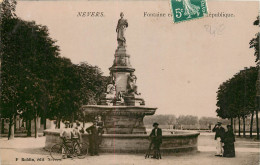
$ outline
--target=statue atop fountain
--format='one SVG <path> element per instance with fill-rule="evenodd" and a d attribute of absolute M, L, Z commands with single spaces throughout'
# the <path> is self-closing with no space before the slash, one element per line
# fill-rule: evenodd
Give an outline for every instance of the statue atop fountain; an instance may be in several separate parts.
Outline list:
<path fill-rule="evenodd" d="M 128 27 L 128 23 L 127 20 L 123 18 L 124 16 L 123 12 L 121 12 L 120 15 L 121 18 L 118 20 L 118 23 L 116 28 L 117 36 L 118 46 L 125 46 L 126 40 L 124 34 L 125 29 Z"/>

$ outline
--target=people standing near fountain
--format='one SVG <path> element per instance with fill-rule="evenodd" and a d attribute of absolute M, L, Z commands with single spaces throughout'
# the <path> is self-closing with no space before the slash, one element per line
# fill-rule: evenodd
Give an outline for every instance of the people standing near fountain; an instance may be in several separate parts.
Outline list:
<path fill-rule="evenodd" d="M 152 158 L 156 158 L 159 159 L 158 155 L 160 152 L 160 146 L 162 143 L 162 129 L 158 127 L 159 125 L 159 124 L 155 122 L 154 124 L 153 122 L 153 127 L 154 127 L 152 131 L 149 136 L 151 138 L 151 142 L 154 147 L 153 150 L 154 148 L 154 154 Z"/>
<path fill-rule="evenodd" d="M 98 136 L 97 140 L 98 142 L 98 146 L 101 144 L 102 140 L 102 136 L 104 133 L 104 128 L 103 130 L 104 124 L 103 120 L 102 122 L 102 118 L 99 114 L 96 118 L 96 124 L 97 122 L 96 126 L 97 124 Z"/>
<path fill-rule="evenodd" d="M 103 120 L 102 122 L 102 117 L 99 115 L 97 116 L 95 121 L 97 126 L 98 132 L 98 134 L 99 136 L 103 134 L 104 132 L 103 128 L 104 124 Z"/>
<path fill-rule="evenodd" d="M 217 141 L 216 144 L 216 155 L 214 156 L 223 156 L 223 142 L 222 144 L 224 133 L 225 135 L 225 129 L 220 125 L 223 123 L 219 122 L 214 126 L 214 127 L 212 131 L 215 132 L 215 140 Z"/>
<path fill-rule="evenodd" d="M 70 126 L 70 122 L 69 121 L 65 121 L 64 124 L 65 124 L 65 128 L 62 129 L 60 133 L 60 137 L 62 138 L 63 142 L 63 143 L 67 143 L 70 139 L 71 140 L 72 131 L 71 130 L 69 127 Z M 63 146 L 62 148 L 62 157 L 65 159 L 66 158 L 65 152 Z M 70 155 L 66 156 L 69 158 L 71 158 L 71 157 Z"/>
<path fill-rule="evenodd" d="M 224 148 L 223 146 L 224 150 L 223 157 L 235 157 L 235 149 L 234 144 L 235 140 L 235 136 L 233 132 L 232 126 L 231 125 L 227 125 L 227 127 L 228 131 L 226 132 L 225 132 L 223 140 L 224 144 Z"/>
<path fill-rule="evenodd" d="M 97 122 L 95 121 L 92 123 L 94 124 L 85 130 L 88 132 L 89 136 L 90 154 L 92 156 L 97 155 L 97 156 L 99 155 L 98 150 L 99 152 L 99 138 L 98 131 Z"/>
<path fill-rule="evenodd" d="M 70 122 L 69 121 L 65 121 L 64 124 L 65 124 L 65 128 L 62 129 L 60 133 L 60 137 L 66 140 L 70 140 L 71 138 L 71 129 L 69 128 Z"/>
<path fill-rule="evenodd" d="M 75 128 L 73 128 L 72 133 L 72 138 L 76 140 L 78 143 L 82 142 L 81 131 L 80 124 L 77 120 Z"/>

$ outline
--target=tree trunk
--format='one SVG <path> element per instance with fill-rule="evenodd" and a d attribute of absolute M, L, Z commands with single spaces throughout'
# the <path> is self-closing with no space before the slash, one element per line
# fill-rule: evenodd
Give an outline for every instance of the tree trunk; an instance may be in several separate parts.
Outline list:
<path fill-rule="evenodd" d="M 247 136 L 246 135 L 245 130 L 245 116 L 242 117 L 243 121 L 243 137 Z"/>
<path fill-rule="evenodd" d="M 239 125 L 239 137 L 242 135 L 240 134 L 241 132 L 241 128 L 240 117 L 238 117 Z"/>
<path fill-rule="evenodd" d="M 231 128 L 233 128 L 233 118 L 229 119 L 231 120 Z"/>
<path fill-rule="evenodd" d="M 258 108 L 256 111 L 256 122 L 257 136 L 258 141 L 259 139 L 259 124 L 258 120 L 259 122 L 258 117 Z"/>
<path fill-rule="evenodd" d="M 58 117 L 56 121 L 56 126 L 59 130 L 60 128 L 60 118 Z"/>
<path fill-rule="evenodd" d="M 9 118 L 9 129 L 8 136 L 8 140 L 13 139 L 14 139 L 14 120 L 13 122 L 14 118 L 14 115 L 11 115 Z"/>
<path fill-rule="evenodd" d="M 1 134 L 4 134 L 4 131 L 5 119 L 1 119 Z"/>
<path fill-rule="evenodd" d="M 253 126 L 253 121 L 254 115 L 254 111 L 250 112 L 252 113 L 251 116 L 250 130 L 250 138 L 254 137 L 252 136 Z"/>
<path fill-rule="evenodd" d="M 43 123 L 44 121 L 44 130 L 48 129 L 47 128 L 47 124 L 46 120 L 48 120 L 44 117 L 43 121 L 44 119 Z"/>
<path fill-rule="evenodd" d="M 47 126 L 46 125 L 46 117 L 44 115 L 43 122 L 44 126 L 44 130 L 46 130 Z M 45 133 L 43 133 L 43 136 L 45 136 Z"/>
<path fill-rule="evenodd" d="M 27 131 L 28 127 L 28 121 L 25 117 L 23 120 L 25 121 L 25 128 Z"/>
<path fill-rule="evenodd" d="M 27 137 L 31 137 L 31 119 L 28 119 L 27 132 Z"/>
<path fill-rule="evenodd" d="M 55 119 L 54 123 L 55 125 L 55 129 L 58 129 L 58 119 L 59 118 Z"/>
<path fill-rule="evenodd" d="M 16 127 L 17 123 L 16 120 L 16 115 L 14 115 L 14 134 L 16 131 Z"/>
<path fill-rule="evenodd" d="M 236 118 L 234 118 L 233 127 L 233 132 L 236 136 Z"/>
<path fill-rule="evenodd" d="M 37 121 L 38 118 L 37 113 L 34 118 L 35 132 L 35 138 L 38 138 L 38 132 L 37 125 L 38 121 L 37 123 L 38 119 Z"/>
<path fill-rule="evenodd" d="M 21 127 L 21 119 L 19 115 L 19 119 L 18 126 L 20 130 Z"/>
<path fill-rule="evenodd" d="M 75 120 L 74 117 L 74 113 L 72 113 L 71 118 L 71 128 L 73 128 L 73 124 Z"/>

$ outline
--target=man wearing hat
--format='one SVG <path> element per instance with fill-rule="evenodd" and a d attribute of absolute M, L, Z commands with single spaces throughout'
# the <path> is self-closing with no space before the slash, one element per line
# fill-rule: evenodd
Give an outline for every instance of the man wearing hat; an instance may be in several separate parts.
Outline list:
<path fill-rule="evenodd" d="M 72 138 L 76 139 L 78 143 L 82 142 L 81 132 L 80 123 L 79 121 L 76 122 L 76 126 L 72 131 Z"/>
<path fill-rule="evenodd" d="M 72 138 L 71 137 L 72 132 L 70 128 L 69 127 L 70 123 L 69 121 L 65 121 L 64 124 L 65 124 L 65 128 L 61 130 L 60 135 L 61 139 L 62 137 L 63 143 L 65 143 Z M 65 157 L 65 153 L 62 147 L 62 157 L 65 158 L 67 158 Z M 72 157 L 70 155 L 66 156 L 70 158 Z"/>
<path fill-rule="evenodd" d="M 72 139 L 71 138 L 71 129 L 69 127 L 70 124 L 69 121 L 65 121 L 64 124 L 65 124 L 65 128 L 61 130 L 60 137 L 65 139 L 66 140 Z"/>
<path fill-rule="evenodd" d="M 159 158 L 157 157 L 157 153 L 160 149 L 160 146 L 162 142 L 162 129 L 158 127 L 159 124 L 155 122 L 154 124 L 153 122 L 153 127 L 154 127 L 152 131 L 149 136 L 151 138 L 151 142 L 154 146 L 154 156 L 151 158 Z"/>
<path fill-rule="evenodd" d="M 99 153 L 99 146 L 98 137 L 99 139 L 98 135 L 98 131 L 97 122 L 95 121 L 93 121 L 93 125 L 86 129 L 86 132 L 88 132 L 89 136 L 90 151 L 90 155 L 92 156 L 97 155 L 97 156 L 99 155 L 98 151 Z"/>
<path fill-rule="evenodd" d="M 215 140 L 217 141 L 216 146 L 216 155 L 214 156 L 223 156 L 223 143 L 222 143 L 225 132 L 225 129 L 220 125 L 223 123 L 219 122 L 214 126 L 214 127 L 212 131 L 215 132 Z"/>

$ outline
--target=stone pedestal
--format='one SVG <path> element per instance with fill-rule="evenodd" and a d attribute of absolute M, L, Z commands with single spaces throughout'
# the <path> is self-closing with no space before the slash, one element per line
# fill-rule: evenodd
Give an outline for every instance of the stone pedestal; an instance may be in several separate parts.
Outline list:
<path fill-rule="evenodd" d="M 126 48 L 123 46 L 118 46 L 118 48 L 116 49 L 114 57 L 115 57 L 113 64 L 113 66 L 126 66 L 130 68 L 131 68 L 130 59 L 130 55 L 126 53 Z"/>
<path fill-rule="evenodd" d="M 115 52 L 113 66 L 110 68 L 109 69 L 112 75 L 114 80 L 115 80 L 117 94 L 119 92 L 126 92 L 127 90 L 127 80 L 130 73 L 135 71 L 135 69 L 131 66 L 130 61 L 130 55 L 126 53 L 126 50 L 124 46 L 121 46 L 120 48 L 119 46 Z"/>
<path fill-rule="evenodd" d="M 126 92 L 127 90 L 127 79 L 130 74 L 131 73 L 123 72 L 114 72 L 113 75 L 114 79 L 115 77 L 116 91 L 119 92 Z"/>
<path fill-rule="evenodd" d="M 103 99 L 101 99 L 101 105 L 106 105 L 123 106 L 121 105 L 130 106 L 141 106 L 146 105 L 144 101 L 141 97 L 135 90 L 138 87 L 135 85 L 136 81 L 132 82 L 132 83 L 134 87 L 130 88 L 133 91 L 129 91 L 129 87 L 131 87 L 131 85 L 129 85 L 129 78 L 131 81 L 131 76 L 132 76 L 135 70 L 131 65 L 130 62 L 130 56 L 131 55 L 127 54 L 125 46 L 118 46 L 118 48 L 116 49 L 114 57 L 115 57 L 112 67 L 109 68 L 112 80 L 110 85 L 110 87 L 112 83 L 115 87 L 115 94 L 108 93 L 104 95 Z M 137 87 L 134 89 L 132 88 Z"/>

